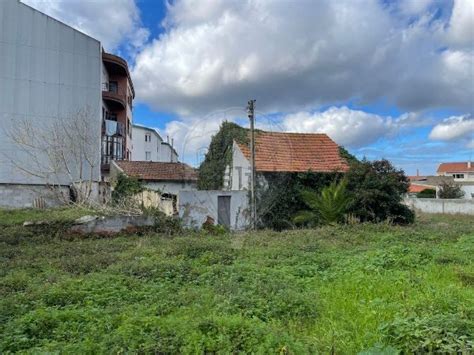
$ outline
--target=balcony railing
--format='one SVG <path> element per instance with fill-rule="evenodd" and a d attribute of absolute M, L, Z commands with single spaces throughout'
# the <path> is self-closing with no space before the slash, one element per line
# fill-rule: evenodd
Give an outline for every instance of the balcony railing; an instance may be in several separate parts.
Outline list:
<path fill-rule="evenodd" d="M 108 165 L 113 160 L 124 160 L 124 140 L 122 137 L 112 136 L 102 136 L 102 146 L 101 163 L 104 165 Z"/>

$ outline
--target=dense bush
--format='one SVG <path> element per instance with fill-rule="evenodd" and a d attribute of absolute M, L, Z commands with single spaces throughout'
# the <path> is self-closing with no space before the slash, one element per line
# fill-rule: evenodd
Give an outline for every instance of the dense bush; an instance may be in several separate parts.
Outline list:
<path fill-rule="evenodd" d="M 415 196 L 418 198 L 436 198 L 436 190 L 434 189 L 426 189 L 421 191 Z"/>
<path fill-rule="evenodd" d="M 311 210 L 300 211 L 294 219 L 297 223 L 320 221 L 326 224 L 333 224 L 343 222 L 350 200 L 349 196 L 346 190 L 347 183 L 346 179 L 339 182 L 333 182 L 328 186 L 323 188 L 320 194 L 315 193 L 314 190 L 306 189 L 301 192 L 302 199 Z"/>
<path fill-rule="evenodd" d="M 362 221 L 378 222 L 388 220 L 400 224 L 412 223 L 414 220 L 414 213 L 405 205 L 402 202 L 403 195 L 408 192 L 409 182 L 403 171 L 397 169 L 387 160 L 384 159 L 372 162 L 365 160 L 352 165 L 346 176 L 348 183 L 347 188 L 350 192 L 351 196 L 351 201 L 348 209 L 350 213 L 356 216 Z"/>
<path fill-rule="evenodd" d="M 117 177 L 112 194 L 112 198 L 114 202 L 118 202 L 123 201 L 127 199 L 144 190 L 143 184 L 137 179 L 133 177 L 129 177 L 122 173 L 120 173 Z"/>
<path fill-rule="evenodd" d="M 458 199 L 463 197 L 465 193 L 461 190 L 460 186 L 454 183 L 446 182 L 442 182 L 439 187 L 438 196 L 439 198 L 444 199 Z"/>

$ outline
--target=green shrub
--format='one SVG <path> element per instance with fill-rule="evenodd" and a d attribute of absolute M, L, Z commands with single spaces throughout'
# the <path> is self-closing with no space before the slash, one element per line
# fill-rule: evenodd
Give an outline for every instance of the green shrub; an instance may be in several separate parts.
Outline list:
<path fill-rule="evenodd" d="M 326 224 L 335 224 L 343 221 L 350 200 L 346 190 L 347 181 L 342 179 L 339 183 L 335 182 L 326 187 L 324 187 L 319 195 L 313 191 L 308 189 L 303 190 L 301 193 L 303 201 L 312 209 L 309 211 L 302 211 L 294 219 L 296 223 L 303 223 L 312 222 L 316 224 L 318 220 Z"/>
<path fill-rule="evenodd" d="M 143 191 L 144 189 L 143 185 L 138 179 L 133 177 L 129 177 L 121 172 L 117 177 L 112 194 L 112 198 L 114 202 L 118 202 L 123 201 Z"/>
<path fill-rule="evenodd" d="M 426 189 L 421 191 L 415 196 L 418 198 L 436 198 L 436 190 L 434 189 Z"/>
<path fill-rule="evenodd" d="M 464 192 L 460 187 L 460 186 L 454 183 L 448 182 L 445 181 L 440 184 L 438 192 L 438 197 L 442 199 L 459 199 L 463 197 L 464 196 Z"/>
<path fill-rule="evenodd" d="M 350 213 L 357 217 L 362 221 L 378 222 L 388 220 L 397 224 L 406 224 L 413 223 L 415 216 L 413 212 L 405 205 L 402 202 L 403 195 L 408 192 L 409 182 L 403 171 L 395 168 L 388 160 L 370 161 L 364 160 L 360 162 L 352 165 L 346 176 L 348 183 L 347 188 L 350 192 L 351 197 L 351 201 L 348 208 Z"/>
<path fill-rule="evenodd" d="M 418 316 L 413 316 L 405 318 L 399 318 L 388 324 L 382 327 L 386 342 L 407 353 L 415 353 L 419 354 L 428 353 L 436 353 L 451 354 L 460 353 L 467 354 L 474 351 L 474 320 L 465 318 L 462 314 L 435 314 L 422 317 Z"/>

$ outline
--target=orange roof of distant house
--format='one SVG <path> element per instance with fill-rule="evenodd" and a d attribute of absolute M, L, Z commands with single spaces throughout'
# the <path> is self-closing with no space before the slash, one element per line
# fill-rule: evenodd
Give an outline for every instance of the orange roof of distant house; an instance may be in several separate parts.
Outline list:
<path fill-rule="evenodd" d="M 418 193 L 427 189 L 433 189 L 433 187 L 432 186 L 420 185 L 414 184 L 410 184 L 409 187 L 409 193 Z"/>
<path fill-rule="evenodd" d="M 451 163 L 441 163 L 438 168 L 437 172 L 440 173 L 447 173 L 466 172 L 474 172 L 474 164 L 471 164 L 471 167 L 468 167 L 468 162 L 453 162 Z"/>
<path fill-rule="evenodd" d="M 197 181 L 198 177 L 196 170 L 188 165 L 183 163 L 173 162 L 161 162 L 139 161 L 113 161 L 126 175 L 142 180 L 155 181 Z"/>
<path fill-rule="evenodd" d="M 256 131 L 256 171 L 263 172 L 305 172 L 309 171 L 318 172 L 331 172 L 338 171 L 343 172 L 349 169 L 347 161 L 341 157 L 339 150 L 339 146 L 325 134 L 319 134 L 271 132 Z M 237 143 L 240 149 L 246 158 L 250 161 L 250 150 L 248 145 Z"/>

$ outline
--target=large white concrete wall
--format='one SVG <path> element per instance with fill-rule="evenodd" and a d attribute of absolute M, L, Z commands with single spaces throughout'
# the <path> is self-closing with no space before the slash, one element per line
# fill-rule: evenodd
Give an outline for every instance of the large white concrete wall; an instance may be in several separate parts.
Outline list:
<path fill-rule="evenodd" d="M 19 153 L 17 148 L 8 137 L 8 128 L 21 120 L 27 119 L 35 125 L 49 125 L 60 120 L 73 119 L 74 113 L 86 109 L 90 114 L 90 130 L 97 133 L 97 154 L 100 155 L 101 95 L 101 72 L 102 66 L 100 42 L 16 0 L 0 0 L 0 183 L 22 183 L 26 184 L 45 183 L 42 179 L 35 178 L 22 172 L 9 163 L 13 157 L 19 165 L 25 165 L 24 158 Z M 95 178 L 100 179 L 100 165 L 92 172 Z M 62 175 L 59 180 L 67 185 L 71 180 Z"/>
<path fill-rule="evenodd" d="M 419 198 L 413 198 L 409 197 L 404 199 L 404 203 L 411 208 L 425 213 L 431 213 L 454 214 L 461 214 L 474 215 L 474 200 L 458 199 L 441 199 Z"/>

